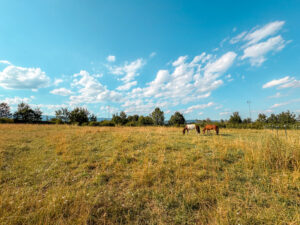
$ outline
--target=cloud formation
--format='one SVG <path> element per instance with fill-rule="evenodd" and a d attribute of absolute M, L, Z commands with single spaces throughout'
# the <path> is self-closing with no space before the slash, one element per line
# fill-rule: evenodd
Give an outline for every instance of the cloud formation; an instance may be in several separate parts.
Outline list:
<path fill-rule="evenodd" d="M 39 68 L 30 68 L 20 67 L 12 65 L 8 65 L 1 73 L 0 71 L 0 86 L 6 89 L 35 89 L 42 88 L 46 87 L 50 85 L 50 78 Z"/>
<path fill-rule="evenodd" d="M 49 92 L 56 95 L 67 96 L 73 94 L 73 93 L 72 91 L 65 88 L 57 88 L 59 89 L 55 89 Z"/>

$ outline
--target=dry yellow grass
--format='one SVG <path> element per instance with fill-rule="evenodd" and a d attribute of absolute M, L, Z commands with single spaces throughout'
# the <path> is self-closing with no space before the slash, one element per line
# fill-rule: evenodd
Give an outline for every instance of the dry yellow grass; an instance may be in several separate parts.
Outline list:
<path fill-rule="evenodd" d="M 221 135 L 197 135 L 193 132 L 183 137 L 180 128 L 150 127 L 129 128 L 125 127 L 84 127 L 57 125 L 0 125 L 0 224 L 153 224 L 300 224 L 300 131 L 288 131 L 288 139 L 281 130 L 278 137 L 269 130 L 232 130 L 224 129 L 220 131 Z"/>

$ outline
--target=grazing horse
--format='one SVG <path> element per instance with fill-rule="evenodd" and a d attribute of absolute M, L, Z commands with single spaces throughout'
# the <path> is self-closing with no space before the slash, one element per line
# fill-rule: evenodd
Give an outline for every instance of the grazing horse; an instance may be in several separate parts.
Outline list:
<path fill-rule="evenodd" d="M 217 135 L 219 134 L 219 127 L 215 125 L 206 125 L 203 130 L 203 134 L 205 134 L 206 129 L 208 133 L 209 130 L 215 130 Z"/>
<path fill-rule="evenodd" d="M 190 129 L 191 130 L 196 129 L 197 133 L 200 134 L 200 129 L 198 125 L 194 124 L 189 124 L 185 126 L 183 130 L 183 133 L 184 135 L 186 130 L 188 134 Z"/>

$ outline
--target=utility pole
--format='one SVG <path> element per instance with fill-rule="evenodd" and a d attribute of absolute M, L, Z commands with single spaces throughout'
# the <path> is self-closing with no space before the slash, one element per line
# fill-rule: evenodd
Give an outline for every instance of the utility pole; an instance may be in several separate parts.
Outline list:
<path fill-rule="evenodd" d="M 251 115 L 251 111 L 250 107 L 251 101 L 248 100 L 247 103 L 249 107 L 249 114 L 251 121 L 252 119 Z"/>

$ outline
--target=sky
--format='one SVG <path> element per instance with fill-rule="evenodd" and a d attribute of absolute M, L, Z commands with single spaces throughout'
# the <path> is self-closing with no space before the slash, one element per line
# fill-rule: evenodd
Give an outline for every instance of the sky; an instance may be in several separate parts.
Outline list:
<path fill-rule="evenodd" d="M 34 108 L 39 107 L 45 115 L 54 115 L 56 110 L 62 107 L 85 107 L 99 117 L 110 117 L 114 113 L 124 111 L 129 115 L 149 115 L 157 106 L 163 110 L 167 119 L 176 111 L 182 112 L 186 119 L 228 119 L 233 112 L 238 111 L 243 118 L 250 117 L 256 120 L 258 113 L 272 114 L 288 110 L 300 115 L 300 1 L 200 1 L 158 0 L 148 1 L 134 0 L 122 1 L 46 0 L 42 1 L 0 0 L 0 102 L 8 102 L 13 112 L 20 102 L 26 102 Z"/>

